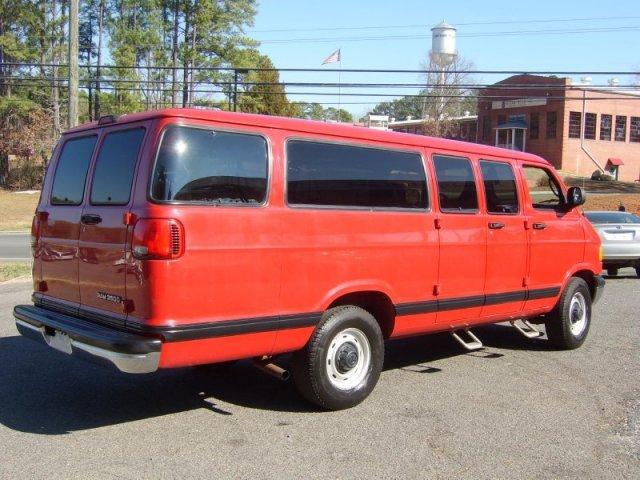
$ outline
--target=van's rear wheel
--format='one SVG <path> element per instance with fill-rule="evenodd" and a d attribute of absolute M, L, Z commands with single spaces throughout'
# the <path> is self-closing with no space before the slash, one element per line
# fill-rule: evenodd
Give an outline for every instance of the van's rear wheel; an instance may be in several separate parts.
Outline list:
<path fill-rule="evenodd" d="M 375 387 L 381 371 L 384 358 L 384 346 L 382 332 L 376 320 L 370 313 L 356 306 L 342 306 L 327 310 L 306 347 L 294 355 L 292 366 L 293 378 L 300 393 L 309 401 L 327 409 L 336 410 L 352 407 L 364 400 Z"/>
<path fill-rule="evenodd" d="M 574 277 L 569 282 L 553 311 L 548 315 L 545 323 L 548 338 L 551 344 L 560 349 L 574 349 L 582 345 L 587 336 L 590 325 L 592 300 L 588 285 L 583 279 Z"/>

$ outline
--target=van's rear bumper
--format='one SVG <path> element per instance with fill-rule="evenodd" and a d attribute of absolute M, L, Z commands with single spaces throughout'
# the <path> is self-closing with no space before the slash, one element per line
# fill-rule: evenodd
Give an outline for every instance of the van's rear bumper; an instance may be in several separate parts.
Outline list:
<path fill-rule="evenodd" d="M 149 373 L 157 370 L 160 361 L 161 339 L 134 334 L 97 324 L 75 317 L 32 305 L 19 305 L 14 308 L 14 314 L 17 329 L 23 336 L 33 339 L 65 353 L 101 363 L 110 363 L 125 373 Z"/>

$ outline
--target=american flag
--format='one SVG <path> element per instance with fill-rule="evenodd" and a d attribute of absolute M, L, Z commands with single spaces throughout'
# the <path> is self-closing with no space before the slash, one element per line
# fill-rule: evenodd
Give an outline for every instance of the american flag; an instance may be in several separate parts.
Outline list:
<path fill-rule="evenodd" d="M 322 63 L 322 65 L 341 62 L 341 56 L 340 49 L 338 49 L 326 58 Z"/>

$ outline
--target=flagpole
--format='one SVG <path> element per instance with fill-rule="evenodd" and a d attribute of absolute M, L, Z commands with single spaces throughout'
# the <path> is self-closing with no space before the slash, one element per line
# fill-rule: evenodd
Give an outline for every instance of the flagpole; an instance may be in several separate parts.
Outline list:
<path fill-rule="evenodd" d="M 341 68 L 342 64 L 341 59 L 341 48 L 338 49 L 339 54 L 338 59 L 339 66 L 338 71 L 338 101 L 337 122 L 340 123 L 340 118 L 341 96 Z"/>

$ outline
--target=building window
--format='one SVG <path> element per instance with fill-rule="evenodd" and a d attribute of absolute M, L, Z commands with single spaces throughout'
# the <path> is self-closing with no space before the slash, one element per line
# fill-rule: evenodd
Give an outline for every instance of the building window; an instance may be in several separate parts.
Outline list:
<path fill-rule="evenodd" d="M 630 142 L 640 142 L 640 117 L 631 117 L 630 122 Z"/>
<path fill-rule="evenodd" d="M 502 125 L 502 124 L 506 123 L 506 115 L 502 114 L 501 114 L 497 116 L 497 122 L 498 126 Z"/>
<path fill-rule="evenodd" d="M 626 141 L 626 125 L 627 117 L 618 115 L 616 116 L 615 131 L 615 141 L 619 141 L 624 142 Z"/>
<path fill-rule="evenodd" d="M 539 113 L 531 113 L 530 116 L 530 126 L 529 124 L 530 132 L 530 139 L 538 139 L 539 137 Z"/>
<path fill-rule="evenodd" d="M 597 114 L 593 113 L 585 113 L 585 128 L 584 135 L 585 139 L 596 140 L 596 136 Z"/>
<path fill-rule="evenodd" d="M 491 128 L 491 117 L 489 116 L 485 116 L 484 118 L 483 116 L 482 134 L 482 138 L 485 142 L 490 140 Z"/>
<path fill-rule="evenodd" d="M 550 111 L 546 113 L 546 139 L 555 139 L 557 130 L 557 113 L 554 111 Z"/>
<path fill-rule="evenodd" d="M 570 112 L 569 119 L 569 129 L 568 134 L 569 138 L 580 138 L 581 131 L 582 115 L 580 112 Z"/>
<path fill-rule="evenodd" d="M 607 141 L 611 141 L 612 127 L 612 115 L 606 114 L 601 114 L 600 135 L 600 140 Z"/>

